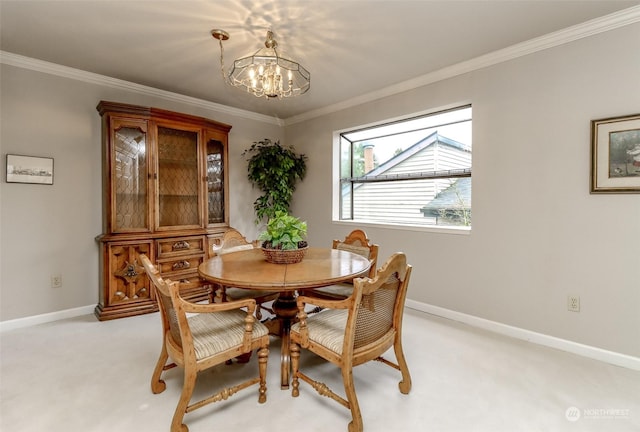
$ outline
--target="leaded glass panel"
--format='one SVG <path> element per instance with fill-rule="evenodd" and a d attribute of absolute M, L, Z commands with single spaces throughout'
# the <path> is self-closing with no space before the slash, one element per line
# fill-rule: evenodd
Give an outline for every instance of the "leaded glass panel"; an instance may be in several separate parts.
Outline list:
<path fill-rule="evenodd" d="M 214 140 L 210 140 L 207 144 L 207 194 L 208 216 L 208 223 L 211 224 L 224 222 L 224 215 L 225 211 L 224 204 L 224 173 L 223 146 L 221 142 Z"/>
<path fill-rule="evenodd" d="M 123 127 L 114 131 L 114 167 L 115 171 L 114 180 L 115 198 L 114 231 L 143 230 L 148 228 L 147 170 L 148 171 L 146 152 L 146 133 L 139 128 L 133 127 Z"/>
<path fill-rule="evenodd" d="M 190 225 L 195 226 L 200 225 L 198 198 L 198 132 L 179 130 L 166 127 L 158 127 L 158 193 L 159 227 L 169 227 Z"/>

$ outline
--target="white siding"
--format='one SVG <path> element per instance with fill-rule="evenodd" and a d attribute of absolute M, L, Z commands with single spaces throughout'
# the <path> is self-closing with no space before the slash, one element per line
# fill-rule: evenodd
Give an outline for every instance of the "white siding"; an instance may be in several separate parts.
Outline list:
<path fill-rule="evenodd" d="M 416 225 L 434 224 L 436 219 L 425 217 L 419 210 L 433 199 L 439 192 L 449 187 L 451 183 L 447 178 L 436 180 L 411 180 L 387 182 L 366 183 L 356 186 L 354 194 L 354 219 L 360 220 L 394 222 L 401 224 L 412 224 Z M 436 143 L 427 147 L 419 152 L 380 174 L 401 174 L 452 169 L 469 168 L 471 164 L 471 153 L 451 146 Z"/>

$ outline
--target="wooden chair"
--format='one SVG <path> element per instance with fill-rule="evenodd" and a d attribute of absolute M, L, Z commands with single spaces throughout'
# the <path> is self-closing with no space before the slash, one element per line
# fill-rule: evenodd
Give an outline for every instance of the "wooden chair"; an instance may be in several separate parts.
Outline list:
<path fill-rule="evenodd" d="M 278 292 L 246 289 L 232 287 L 218 286 L 215 292 L 214 302 L 220 302 L 250 299 L 254 299 L 257 305 L 256 316 L 258 320 L 262 319 L 262 309 L 274 314 L 273 310 L 265 306 L 265 304 L 278 298 Z M 254 248 L 256 246 L 247 240 L 240 232 L 233 228 L 229 228 L 223 235 L 219 244 L 214 244 L 212 250 L 215 254 L 220 255 Z"/>
<path fill-rule="evenodd" d="M 364 230 L 356 229 L 347 235 L 344 240 L 333 240 L 332 245 L 333 249 L 344 250 L 363 256 L 370 260 L 371 264 L 368 276 L 371 278 L 375 276 L 379 245 L 371 243 Z M 353 283 L 344 283 L 315 289 L 302 290 L 300 294 L 306 296 L 324 299 L 344 299 L 350 296 L 353 291 Z M 318 311 L 319 307 L 313 310 Z"/>
<path fill-rule="evenodd" d="M 163 342 L 161 352 L 151 379 L 151 388 L 154 395 L 163 392 L 167 386 L 161 378 L 162 372 L 178 365 L 184 369 L 184 381 L 182 391 L 171 424 L 171 432 L 188 432 L 188 427 L 182 423 L 185 414 L 208 404 L 226 399 L 237 392 L 255 384 L 259 384 L 259 403 L 266 402 L 266 378 L 269 338 L 267 327 L 255 320 L 254 313 L 257 304 L 252 299 L 221 304 L 197 304 L 189 302 L 180 297 L 178 282 L 163 279 L 156 268 L 145 255 L 140 255 L 140 260 L 145 270 L 155 287 L 163 329 Z M 259 376 L 222 390 L 203 400 L 190 404 L 198 373 L 245 353 L 249 352 L 258 348 L 258 362 Z M 174 363 L 167 364 L 169 357 Z"/>
<path fill-rule="evenodd" d="M 399 387 L 401 393 L 408 394 L 411 388 L 411 379 L 403 351 L 401 338 L 403 313 L 407 288 L 412 267 L 406 263 L 406 256 L 402 253 L 395 253 L 378 271 L 375 278 L 358 278 L 354 280 L 354 288 L 352 296 L 344 300 L 322 300 L 301 296 L 297 300 L 299 322 L 291 327 L 292 397 L 299 397 L 299 379 L 307 382 L 321 395 L 331 398 L 350 410 L 353 418 L 348 427 L 349 432 L 363 432 L 363 422 L 353 382 L 353 367 L 372 360 L 377 360 L 400 371 L 402 376 Z M 299 370 L 300 358 L 300 347 L 305 348 L 339 367 L 341 371 L 346 399 L 335 393 L 325 384 L 314 380 Z M 307 301 L 312 301 L 326 309 L 309 317 L 304 309 Z M 380 357 L 393 345 L 397 364 Z"/>

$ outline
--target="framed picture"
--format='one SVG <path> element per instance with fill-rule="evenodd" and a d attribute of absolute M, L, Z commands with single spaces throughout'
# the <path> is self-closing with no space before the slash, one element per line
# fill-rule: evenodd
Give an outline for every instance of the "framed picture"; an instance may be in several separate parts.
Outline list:
<path fill-rule="evenodd" d="M 53 158 L 16 155 L 6 154 L 6 179 L 7 183 L 23 183 L 53 185 Z"/>
<path fill-rule="evenodd" d="M 591 193 L 640 193 L 640 114 L 627 116 L 603 119 L 591 121 L 591 138 L 592 142 L 591 155 Z"/>

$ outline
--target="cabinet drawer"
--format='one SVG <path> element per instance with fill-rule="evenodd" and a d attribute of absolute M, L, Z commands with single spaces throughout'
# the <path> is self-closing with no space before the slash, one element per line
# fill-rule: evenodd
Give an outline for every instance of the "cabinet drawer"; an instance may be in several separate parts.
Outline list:
<path fill-rule="evenodd" d="M 197 236 L 195 237 L 177 237 L 157 240 L 157 259 L 166 258 L 183 255 L 192 255 L 205 252 L 205 236 Z"/>
<path fill-rule="evenodd" d="M 164 261 L 158 260 L 157 265 L 160 272 L 163 277 L 169 277 L 173 275 L 179 275 L 189 273 L 197 273 L 198 266 L 203 262 L 203 254 L 198 256 L 188 256 Z M 170 279 L 176 279 L 178 278 L 172 277 Z"/>

